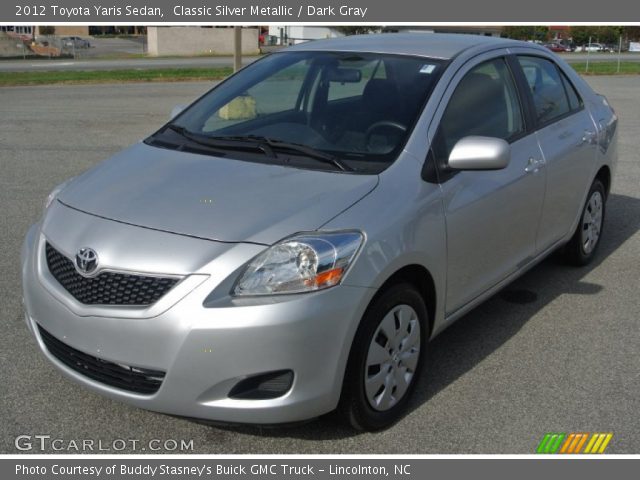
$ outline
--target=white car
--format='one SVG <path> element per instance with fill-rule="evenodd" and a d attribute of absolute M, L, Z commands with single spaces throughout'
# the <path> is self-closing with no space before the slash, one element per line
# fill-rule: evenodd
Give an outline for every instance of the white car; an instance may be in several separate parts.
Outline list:
<path fill-rule="evenodd" d="M 585 52 L 601 52 L 606 50 L 605 46 L 603 44 L 597 43 L 593 43 L 585 45 L 584 45 L 578 48 L 578 51 Z"/>

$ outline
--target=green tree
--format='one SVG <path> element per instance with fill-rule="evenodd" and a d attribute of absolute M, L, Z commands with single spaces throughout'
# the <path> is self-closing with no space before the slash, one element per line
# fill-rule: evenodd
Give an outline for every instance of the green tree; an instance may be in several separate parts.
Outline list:
<path fill-rule="evenodd" d="M 624 36 L 624 27 L 616 26 L 573 26 L 570 31 L 573 41 L 578 45 L 584 45 L 589 43 L 589 39 L 591 38 L 591 42 L 617 44 L 620 36 Z"/>
<path fill-rule="evenodd" d="M 598 42 L 608 44 L 618 44 L 619 40 L 622 35 L 622 27 L 612 26 L 602 26 L 598 27 L 597 34 Z"/>
<path fill-rule="evenodd" d="M 346 35 L 356 35 L 372 33 L 372 32 L 379 31 L 379 27 L 367 26 L 337 26 L 332 28 L 336 29 L 335 30 L 340 32 Z"/>
<path fill-rule="evenodd" d="M 596 42 L 597 32 L 597 27 L 593 26 L 571 26 L 570 33 L 574 43 L 578 45 L 584 45 L 589 43 L 590 37 L 592 42 Z"/>
<path fill-rule="evenodd" d="M 506 26 L 502 28 L 501 36 L 504 37 L 519 40 L 533 40 L 544 41 L 548 40 L 549 30 L 548 26 Z"/>
<path fill-rule="evenodd" d="M 627 38 L 628 41 L 640 41 L 640 26 L 624 26 L 626 27 L 622 27 L 623 32 L 623 36 Z"/>
<path fill-rule="evenodd" d="M 528 40 L 532 38 L 533 34 L 533 28 L 529 26 L 505 26 L 502 30 L 501 35 L 502 37 L 514 39 L 519 40 Z"/>

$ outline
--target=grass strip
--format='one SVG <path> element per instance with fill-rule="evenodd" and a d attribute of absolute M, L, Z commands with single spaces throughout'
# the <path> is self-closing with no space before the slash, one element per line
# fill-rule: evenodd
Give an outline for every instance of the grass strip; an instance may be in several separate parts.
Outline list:
<path fill-rule="evenodd" d="M 597 61 L 595 62 L 590 62 L 587 70 L 586 62 L 569 64 L 580 74 L 585 75 L 614 75 L 621 74 L 625 75 L 632 74 L 640 74 L 640 62 L 621 61 L 618 72 L 618 65 L 617 61 Z"/>
<path fill-rule="evenodd" d="M 109 70 L 73 70 L 51 71 L 3 72 L 0 75 L 0 86 L 38 85 L 55 84 L 84 84 L 107 83 L 161 82 L 196 81 L 221 80 L 232 74 L 232 67 L 221 67 L 203 68 L 198 68 L 127 69 Z M 586 62 L 570 64 L 580 75 L 617 75 L 640 74 L 640 62 L 621 62 L 619 68 L 617 62 L 610 62 L 591 62 L 587 71 Z"/>
<path fill-rule="evenodd" d="M 232 67 L 215 67 L 211 68 L 186 68 L 146 69 L 100 70 L 92 70 L 88 71 L 82 70 L 10 72 L 0 72 L 0 86 L 36 85 L 55 84 L 83 84 L 106 83 L 157 82 L 199 81 L 224 79 L 232 73 Z"/>

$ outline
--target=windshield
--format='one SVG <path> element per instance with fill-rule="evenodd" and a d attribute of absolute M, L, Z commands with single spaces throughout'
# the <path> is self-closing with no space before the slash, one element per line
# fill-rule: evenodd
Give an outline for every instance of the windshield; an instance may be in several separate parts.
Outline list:
<path fill-rule="evenodd" d="M 160 138 L 164 147 L 183 142 L 196 142 L 204 154 L 208 147 L 215 156 L 221 152 L 232 158 L 277 162 L 305 168 L 337 169 L 368 173 L 381 171 L 393 161 L 402 148 L 443 67 L 441 60 L 394 55 L 352 52 L 285 52 L 274 54 L 250 65 L 203 96 L 152 138 Z"/>

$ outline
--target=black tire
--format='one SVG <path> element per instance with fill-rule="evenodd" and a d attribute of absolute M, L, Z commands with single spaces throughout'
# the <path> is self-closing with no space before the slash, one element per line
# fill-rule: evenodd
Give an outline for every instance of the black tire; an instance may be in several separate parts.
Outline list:
<path fill-rule="evenodd" d="M 389 427 L 404 415 L 408 403 L 423 370 L 426 346 L 429 332 L 428 312 L 422 297 L 415 287 L 408 283 L 398 283 L 386 289 L 377 296 L 369 306 L 356 333 L 351 350 L 344 379 L 342 393 L 338 409 L 340 414 L 357 430 L 375 431 Z M 401 306 L 410 306 L 417 315 L 420 334 L 418 360 L 407 389 L 394 405 L 383 411 L 374 409 L 367 397 L 365 389 L 365 377 L 367 370 L 367 358 L 374 336 L 386 315 Z M 408 327 L 408 331 L 416 327 Z"/>
<path fill-rule="evenodd" d="M 606 209 L 606 191 L 604 186 L 600 179 L 596 178 L 591 186 L 587 198 L 580 215 L 580 219 L 571 240 L 567 243 L 564 249 L 564 257 L 567 262 L 573 265 L 582 266 L 589 264 L 596 255 L 603 234 Z M 588 227 L 585 216 L 590 210 L 590 203 L 594 195 L 599 195 L 602 205 L 602 211 L 599 232 L 597 239 L 591 247 L 585 249 L 584 233 Z"/>

